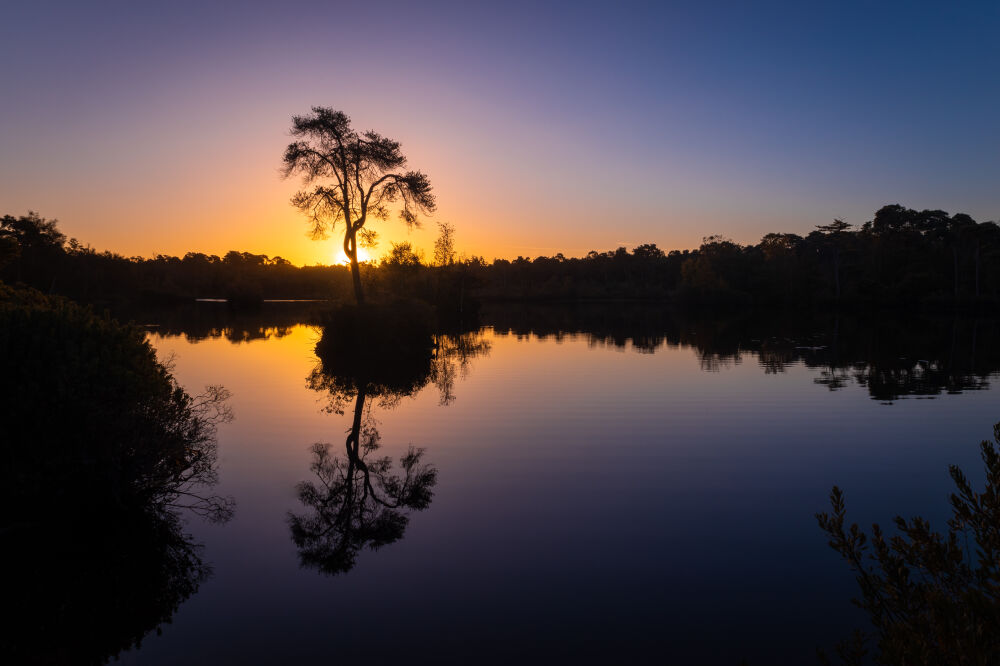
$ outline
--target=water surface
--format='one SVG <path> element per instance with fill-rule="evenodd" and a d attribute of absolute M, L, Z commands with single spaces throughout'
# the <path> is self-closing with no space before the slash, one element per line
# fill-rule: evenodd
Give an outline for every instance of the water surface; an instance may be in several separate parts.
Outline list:
<path fill-rule="evenodd" d="M 850 604 L 854 581 L 815 524 L 833 483 L 845 488 L 850 518 L 863 524 L 921 513 L 943 528 L 950 488 L 948 464 L 958 464 L 979 481 L 978 443 L 1000 418 L 995 394 L 997 323 L 981 320 L 774 316 L 706 320 L 641 309 L 623 312 L 596 308 L 585 311 L 497 311 L 478 332 L 442 337 L 427 380 L 408 394 L 365 397 L 361 422 L 377 431 L 380 447 L 371 457 L 391 456 L 394 474 L 411 446 L 424 451 L 421 463 L 436 469 L 429 505 L 398 510 L 404 525 L 388 543 L 361 539 L 349 565 L 325 568 L 310 560 L 292 538 L 289 515 L 309 515 L 298 493 L 303 481 L 317 484 L 312 445 L 325 442 L 340 456 L 354 422 L 356 401 L 340 400 L 309 379 L 319 365 L 313 350 L 321 330 L 313 325 L 261 320 L 252 326 L 151 329 L 150 338 L 162 358 L 173 357 L 175 376 L 192 392 L 207 384 L 224 384 L 233 394 L 234 421 L 220 429 L 220 492 L 236 498 L 236 517 L 227 524 L 188 523 L 214 574 L 161 631 L 124 656 L 126 663 L 222 663 L 367 662 L 578 663 L 813 663 L 816 645 L 830 646 L 864 620 Z"/>

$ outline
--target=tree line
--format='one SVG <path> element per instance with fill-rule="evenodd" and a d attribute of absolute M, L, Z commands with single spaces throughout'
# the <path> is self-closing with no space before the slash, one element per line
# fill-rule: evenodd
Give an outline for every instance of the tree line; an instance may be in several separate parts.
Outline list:
<path fill-rule="evenodd" d="M 285 258 L 232 250 L 222 256 L 188 251 L 183 257 L 160 254 L 150 258 L 123 255 L 109 251 L 98 251 L 64 235 L 55 220 L 47 220 L 32 212 L 23 216 L 6 215 L 0 221 L 0 279 L 9 284 L 23 284 L 46 292 L 67 296 L 77 301 L 109 305 L 124 304 L 165 304 L 201 298 L 333 298 L 349 293 L 350 277 L 348 269 L 342 266 L 295 266 Z"/>
<path fill-rule="evenodd" d="M 373 299 L 417 298 L 451 311 L 474 311 L 478 301 L 546 301 L 645 300 L 690 305 L 764 304 L 788 305 L 844 303 L 886 305 L 901 304 L 997 303 L 1000 299 L 1000 227 L 994 222 L 977 222 L 969 216 L 936 210 L 917 211 L 897 204 L 881 207 L 871 220 L 856 228 L 838 219 L 804 236 L 790 233 L 768 233 L 756 244 L 743 245 L 722 236 L 708 236 L 697 250 L 661 250 L 654 243 L 567 258 L 563 254 L 487 262 L 481 257 L 456 257 L 453 228 L 443 224 L 433 258 L 427 259 L 408 242 L 394 243 L 379 262 L 360 263 L 358 276 Z M 222 256 L 190 252 L 181 257 L 160 255 L 151 258 L 133 257 L 93 249 L 63 235 L 56 222 L 31 213 L 0 218 L 0 279 L 9 284 L 20 283 L 85 302 L 112 305 L 122 303 L 164 304 L 199 298 L 225 298 L 252 303 L 261 299 L 313 299 L 352 300 L 357 292 L 350 266 L 296 266 L 280 257 L 232 251 Z"/>
<path fill-rule="evenodd" d="M 532 300 L 665 300 L 688 304 L 748 303 L 785 305 L 842 302 L 882 304 L 906 304 L 982 300 L 995 302 L 1000 294 L 1000 229 L 995 222 L 978 223 L 965 213 L 952 215 L 940 210 L 916 211 L 897 204 L 879 208 L 873 219 L 856 228 L 840 220 L 818 227 L 806 236 L 790 233 L 768 233 L 756 244 L 743 245 L 719 235 L 707 236 L 698 249 L 663 251 L 653 243 L 601 253 L 593 251 L 583 258 L 557 256 L 498 260 L 482 271 L 482 296 L 487 299 Z"/>

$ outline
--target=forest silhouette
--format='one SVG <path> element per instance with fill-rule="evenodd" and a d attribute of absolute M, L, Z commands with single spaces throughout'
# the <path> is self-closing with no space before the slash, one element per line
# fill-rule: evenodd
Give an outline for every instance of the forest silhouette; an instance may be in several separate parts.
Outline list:
<path fill-rule="evenodd" d="M 643 300 L 685 306 L 733 307 L 739 305 L 812 307 L 845 306 L 905 307 L 996 306 L 1000 301 L 1000 230 L 994 222 L 977 222 L 967 215 L 887 205 L 857 229 L 837 221 L 806 234 L 767 233 L 758 244 L 742 245 L 720 236 L 708 236 L 698 249 L 664 251 L 651 243 L 573 258 L 562 255 L 497 259 L 489 264 L 480 257 L 427 261 L 407 242 L 393 243 L 382 260 L 358 265 L 358 278 L 375 302 L 405 297 L 422 299 L 447 316 L 475 310 L 478 301 L 609 301 Z M 183 303 L 196 298 L 228 298 L 235 306 L 256 307 L 265 299 L 329 299 L 341 302 L 355 300 L 355 285 L 350 266 L 295 266 L 283 258 L 233 251 L 221 256 L 190 252 L 183 256 L 127 257 L 107 251 L 100 252 L 64 236 L 56 223 L 32 213 L 18 217 L 7 215 L 0 220 L 0 279 L 9 284 L 20 283 L 83 302 L 122 309 Z"/>

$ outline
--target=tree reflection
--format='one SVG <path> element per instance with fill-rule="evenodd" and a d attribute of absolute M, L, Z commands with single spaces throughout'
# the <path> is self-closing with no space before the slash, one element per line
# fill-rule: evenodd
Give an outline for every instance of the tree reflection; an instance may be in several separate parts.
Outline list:
<path fill-rule="evenodd" d="M 31 523 L 9 528 L 2 537 L 5 563 L 4 597 L 10 613 L 2 631 L 4 636 L 0 648 L 5 663 L 102 663 L 133 647 L 140 647 L 145 636 L 170 620 L 182 602 L 195 593 L 212 571 L 202 560 L 200 547 L 184 534 L 177 512 L 164 509 L 163 505 L 94 506 L 92 497 L 75 497 L 87 504 L 89 510 L 83 515 L 73 507 L 67 507 L 64 515 L 35 516 Z"/>
<path fill-rule="evenodd" d="M 324 394 L 328 411 L 343 415 L 353 401 L 352 422 L 346 438 L 343 456 L 337 455 L 329 443 L 313 444 L 310 470 L 316 479 L 299 483 L 296 490 L 305 512 L 288 514 L 291 536 L 298 550 L 301 564 L 331 575 L 345 573 L 354 567 L 359 552 L 366 548 L 376 549 L 402 539 L 412 512 L 426 509 L 431 503 L 438 470 L 424 461 L 425 450 L 410 445 L 396 465 L 390 456 L 380 456 L 381 437 L 374 413 L 375 405 L 383 409 L 391 409 L 432 382 L 439 389 L 441 406 L 453 403 L 455 379 L 468 373 L 473 358 L 489 353 L 489 344 L 479 332 L 453 335 L 435 335 L 433 354 L 404 359 L 395 356 L 390 363 L 371 363 L 362 368 L 350 359 L 321 354 L 321 361 L 306 380 L 309 387 Z"/>
<path fill-rule="evenodd" d="M 440 393 L 439 405 L 446 406 L 455 401 L 454 386 L 457 378 L 466 378 L 471 370 L 471 363 L 474 358 L 487 355 L 490 350 L 490 344 L 481 331 L 452 335 L 435 335 L 435 353 L 431 361 L 430 377 Z"/>
<path fill-rule="evenodd" d="M 188 303 L 170 308 L 127 310 L 120 314 L 148 327 L 153 334 L 164 337 L 181 336 L 192 342 L 213 339 L 223 339 L 233 344 L 239 344 L 268 339 L 279 339 L 291 333 L 295 326 L 303 324 L 319 324 L 324 309 L 329 307 L 328 303 L 317 301 L 298 301 L 278 302 L 268 301 L 251 311 L 235 309 L 225 302 L 202 302 Z"/>
<path fill-rule="evenodd" d="M 320 353 L 320 361 L 307 378 L 307 387 L 323 395 L 326 403 L 325 408 L 329 413 L 343 414 L 363 389 L 367 400 L 376 400 L 380 408 L 392 408 L 403 398 L 413 396 L 430 383 L 434 384 L 440 395 L 439 403 L 444 406 L 455 401 L 454 386 L 457 379 L 466 377 L 470 371 L 473 359 L 490 354 L 491 346 L 482 330 L 432 335 L 432 347 L 427 354 L 404 354 L 391 357 L 370 357 L 361 358 L 348 354 Z"/>
<path fill-rule="evenodd" d="M 421 462 L 425 451 L 411 446 L 399 462 L 400 472 L 396 473 L 391 457 L 376 457 L 381 438 L 370 405 L 366 408 L 366 388 L 357 392 L 351 429 L 346 439 L 344 458 L 332 454 L 330 444 L 320 443 L 313 445 L 310 469 L 316 477 L 316 482 L 303 481 L 297 488 L 298 498 L 307 509 L 305 514 L 289 514 L 292 537 L 304 566 L 314 567 L 327 574 L 343 573 L 353 568 L 358 552 L 366 546 L 375 549 L 394 542 L 402 537 L 409 520 L 406 510 L 421 510 L 429 506 L 437 476 L 436 469 Z"/>

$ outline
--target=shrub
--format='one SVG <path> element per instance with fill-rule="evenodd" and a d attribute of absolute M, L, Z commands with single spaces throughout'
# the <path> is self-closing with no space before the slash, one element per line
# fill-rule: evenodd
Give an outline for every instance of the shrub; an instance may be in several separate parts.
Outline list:
<path fill-rule="evenodd" d="M 949 469 L 957 491 L 951 495 L 952 514 L 946 535 L 934 532 L 924 518 L 894 518 L 898 534 L 888 538 L 879 525 L 873 525 L 870 537 L 855 524 L 845 529 L 845 506 L 843 492 L 835 486 L 831 494 L 832 513 L 816 514 L 821 528 L 830 536 L 830 546 L 847 560 L 856 577 L 862 596 L 854 602 L 867 612 L 875 632 L 877 662 L 885 664 L 922 664 L 983 665 L 1000 663 L 1000 527 L 1000 455 L 995 444 L 984 440 L 979 447 L 986 470 L 986 488 L 976 493 L 961 470 L 954 465 Z M 866 650 L 861 636 L 850 646 L 842 647 L 841 655 L 846 663 L 861 663 Z M 994 440 L 1000 445 L 1000 422 L 994 428 Z"/>

